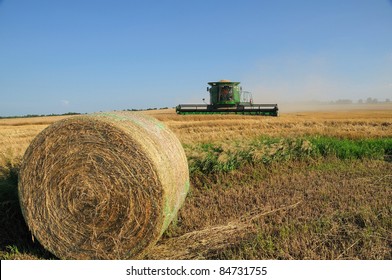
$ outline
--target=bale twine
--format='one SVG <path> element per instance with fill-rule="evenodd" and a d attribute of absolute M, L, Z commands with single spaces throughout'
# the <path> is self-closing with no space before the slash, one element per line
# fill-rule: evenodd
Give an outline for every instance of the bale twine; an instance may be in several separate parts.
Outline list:
<path fill-rule="evenodd" d="M 189 187 L 189 175 L 186 157 L 182 147 L 175 135 L 165 126 L 154 118 L 138 113 L 117 113 L 102 113 L 75 117 L 56 122 L 44 130 L 34 139 L 24 155 L 20 171 L 18 188 L 21 208 L 27 224 L 32 233 L 46 249 L 61 259 L 130 259 L 141 258 L 158 240 L 182 205 Z"/>

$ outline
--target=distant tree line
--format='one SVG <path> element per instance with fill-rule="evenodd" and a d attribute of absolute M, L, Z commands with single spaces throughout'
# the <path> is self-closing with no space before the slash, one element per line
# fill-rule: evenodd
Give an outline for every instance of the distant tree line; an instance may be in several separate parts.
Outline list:
<path fill-rule="evenodd" d="M 18 116 L 0 116 L 0 119 L 19 118 L 28 118 L 41 117 L 58 116 L 78 115 L 82 114 L 81 113 L 73 112 L 67 112 L 69 113 L 57 114 L 44 114 L 38 115 L 40 114 L 30 114 Z"/>
<path fill-rule="evenodd" d="M 356 102 L 350 99 L 339 99 L 335 101 L 331 101 L 330 104 L 356 104 L 354 103 L 361 104 L 378 104 L 387 103 L 391 103 L 391 100 L 388 98 L 387 97 L 384 101 L 380 101 L 376 98 L 369 97 L 366 99 L 360 99 Z"/>
<path fill-rule="evenodd" d="M 153 107 L 155 108 L 140 109 L 125 109 L 122 111 L 139 111 L 154 110 L 158 110 L 169 109 L 169 107 L 163 107 L 159 108 Z"/>
<path fill-rule="evenodd" d="M 0 119 L 22 118 L 27 118 L 42 117 L 59 116 L 78 115 L 85 114 L 87 113 L 67 112 L 69 113 L 57 114 L 40 114 L 42 115 L 36 114 L 31 114 L 16 116 L 0 116 Z M 160 108 L 156 108 L 138 109 L 125 109 L 121 111 L 139 111 L 154 110 L 158 110 L 169 109 L 169 107 L 162 107 Z M 176 107 L 171 107 L 174 108 Z M 116 111 L 118 110 L 113 110 Z"/>

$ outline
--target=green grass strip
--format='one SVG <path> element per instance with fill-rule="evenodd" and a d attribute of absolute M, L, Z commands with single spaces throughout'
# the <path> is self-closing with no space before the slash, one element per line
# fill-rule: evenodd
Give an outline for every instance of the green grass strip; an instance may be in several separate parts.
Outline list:
<path fill-rule="evenodd" d="M 225 144 L 208 143 L 192 146 L 186 146 L 185 148 L 188 158 L 190 173 L 199 172 L 207 174 L 211 173 L 228 172 L 237 169 L 245 164 L 269 164 L 273 162 L 277 162 L 295 160 L 318 159 L 333 157 L 342 160 L 369 159 L 384 160 L 390 160 L 392 156 L 392 138 L 372 139 L 361 139 L 357 140 L 332 137 L 316 136 L 318 137 L 290 138 L 280 138 L 266 137 L 254 139 L 248 142 Z"/>

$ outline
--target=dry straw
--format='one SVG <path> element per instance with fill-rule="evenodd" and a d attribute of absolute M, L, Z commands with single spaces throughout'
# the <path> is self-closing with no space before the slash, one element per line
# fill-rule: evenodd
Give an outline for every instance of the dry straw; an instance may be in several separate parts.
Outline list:
<path fill-rule="evenodd" d="M 186 156 L 180 143 L 174 134 L 161 123 L 151 117 L 138 113 L 115 112 L 95 114 L 66 119 L 55 123 L 43 131 L 34 139 L 24 155 L 19 177 L 19 195 L 22 212 L 32 233 L 45 248 L 61 259 L 120 259 L 141 258 L 156 243 L 183 203 L 189 187 L 189 176 Z"/>

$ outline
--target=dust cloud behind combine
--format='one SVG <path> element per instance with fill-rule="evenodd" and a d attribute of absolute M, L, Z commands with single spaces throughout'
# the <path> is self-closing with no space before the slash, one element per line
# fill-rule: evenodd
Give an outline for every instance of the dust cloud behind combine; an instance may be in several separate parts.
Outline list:
<path fill-rule="evenodd" d="M 290 103 L 286 102 L 278 103 L 280 113 L 285 113 L 308 112 L 334 112 L 351 111 L 355 111 L 359 110 L 364 111 L 377 109 L 378 110 L 392 110 L 392 103 L 378 104 L 333 104 L 314 102 L 294 102 Z"/>

